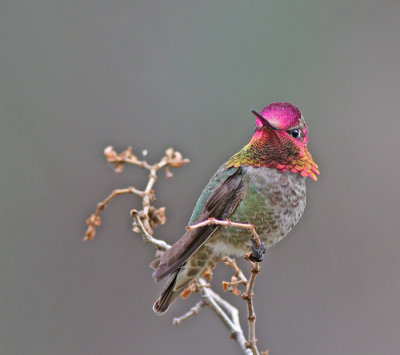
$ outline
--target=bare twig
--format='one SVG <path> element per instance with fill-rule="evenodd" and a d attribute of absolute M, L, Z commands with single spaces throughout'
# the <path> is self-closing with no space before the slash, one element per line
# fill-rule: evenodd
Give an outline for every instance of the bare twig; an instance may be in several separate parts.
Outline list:
<path fill-rule="evenodd" d="M 201 291 L 202 295 L 207 301 L 208 306 L 215 312 L 222 322 L 228 329 L 232 338 L 238 343 L 243 353 L 247 355 L 251 355 L 252 353 L 251 349 L 247 348 L 247 342 L 242 328 L 240 324 L 239 315 L 238 309 L 233 306 L 228 302 L 221 297 L 215 292 L 210 288 L 202 288 Z M 205 282 L 201 277 L 199 280 L 200 285 Z"/>
<path fill-rule="evenodd" d="M 247 301 L 248 311 L 248 346 L 253 352 L 253 354 L 259 354 L 257 347 L 257 341 L 255 333 L 256 314 L 255 313 L 253 300 L 254 294 L 253 290 L 255 281 L 257 275 L 260 271 L 260 267 L 258 262 L 253 263 L 249 260 L 252 265 L 251 276 L 247 284 L 246 292 L 241 297 Z"/>
<path fill-rule="evenodd" d="M 257 244 L 258 249 L 261 245 L 261 241 L 256 231 L 254 226 L 252 224 L 235 222 L 228 220 L 218 220 L 214 218 L 210 218 L 206 220 L 195 225 L 185 227 L 188 231 L 209 225 L 222 225 L 222 226 L 238 228 L 245 229 L 251 232 Z"/>
<path fill-rule="evenodd" d="M 136 194 L 142 197 L 144 196 L 144 192 L 137 189 L 133 187 L 129 187 L 124 189 L 117 189 L 113 190 L 111 194 L 102 202 L 98 203 L 97 208 L 95 213 L 91 215 L 87 221 L 88 228 L 85 234 L 83 241 L 87 241 L 92 239 L 95 237 L 96 227 L 101 224 L 100 214 L 111 200 L 116 197 L 123 194 Z"/>
<path fill-rule="evenodd" d="M 207 305 L 206 299 L 204 298 L 201 299 L 201 300 L 186 313 L 183 315 L 179 317 L 175 317 L 173 320 L 173 324 L 178 326 L 179 325 L 185 320 L 193 316 L 198 314 L 203 307 Z"/>
<path fill-rule="evenodd" d="M 146 231 L 140 218 L 138 213 L 136 213 L 136 210 L 132 210 L 131 213 L 133 218 L 135 218 L 135 221 L 139 227 L 141 232 L 142 232 L 143 238 L 145 242 L 154 246 L 158 249 L 161 250 L 166 250 L 170 248 L 170 245 L 164 241 L 159 239 L 154 238 L 153 236 Z"/>
<path fill-rule="evenodd" d="M 237 265 L 236 260 L 227 256 L 222 259 L 225 265 L 232 267 L 235 272 L 235 273 L 232 277 L 231 282 L 228 282 L 224 281 L 223 283 L 223 287 L 224 291 L 227 291 L 232 292 L 236 295 L 240 295 L 242 293 L 238 290 L 237 286 L 241 284 L 247 285 L 248 281 L 243 272 Z"/>
<path fill-rule="evenodd" d="M 246 260 L 249 261 L 252 266 L 250 280 L 247 280 L 241 269 L 237 265 L 235 259 L 226 256 L 223 260 L 225 264 L 231 267 L 235 270 L 235 274 L 232 278 L 232 282 L 223 282 L 224 290 L 233 292 L 235 294 L 241 294 L 235 291 L 235 287 L 237 289 L 238 285 L 242 284 L 246 285 L 246 291 L 241 297 L 247 301 L 248 313 L 248 327 L 249 331 L 247 347 L 251 349 L 253 354 L 258 354 L 258 350 L 256 345 L 257 341 L 255 334 L 255 325 L 256 317 L 253 300 L 254 294 L 253 290 L 254 288 L 255 279 L 260 270 L 260 266 L 259 263 L 254 263 L 246 256 Z"/>
<path fill-rule="evenodd" d="M 122 194 L 136 194 L 142 198 L 142 205 L 144 209 L 141 215 L 143 219 L 142 223 L 145 225 L 145 229 L 152 232 L 152 227 L 156 225 L 165 223 L 164 209 L 152 210 L 151 206 L 151 202 L 155 200 L 155 196 L 152 188 L 157 179 L 157 172 L 162 168 L 166 169 L 167 178 L 173 176 L 167 166 L 178 168 L 188 163 L 190 159 L 184 159 L 180 152 L 176 151 L 172 148 L 167 149 L 164 156 L 158 163 L 151 165 L 143 160 L 139 160 L 136 156 L 132 154 L 132 146 L 118 155 L 112 146 L 108 146 L 104 151 L 107 161 L 114 164 L 114 169 L 116 173 L 121 173 L 124 169 L 124 164 L 133 164 L 150 171 L 149 180 L 144 191 L 139 190 L 133 187 L 129 187 L 125 189 L 116 189 L 103 201 L 97 205 L 96 212 L 89 217 L 87 221 L 88 227 L 83 240 L 85 241 L 94 239 L 96 232 L 96 228 L 101 225 L 100 214 L 112 199 Z M 153 215 L 156 219 L 150 220 Z"/>

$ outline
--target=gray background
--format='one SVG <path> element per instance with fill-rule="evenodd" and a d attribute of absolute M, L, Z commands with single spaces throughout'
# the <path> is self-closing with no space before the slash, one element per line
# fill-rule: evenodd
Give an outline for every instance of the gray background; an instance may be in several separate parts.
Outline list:
<path fill-rule="evenodd" d="M 148 264 L 153 259 L 153 249 L 144 245 L 130 230 L 129 210 L 140 202 L 133 196 L 120 197 L 103 213 L 103 224 L 96 239 L 88 244 L 81 243 L 87 217 L 112 188 L 134 185 L 142 188 L 146 173 L 133 168 L 116 177 L 102 156 L 102 149 L 111 143 L 120 150 L 132 144 L 135 152 L 147 148 L 152 162 L 171 144 L 192 160 L 189 166 L 176 171 L 174 180 L 159 179 L 157 206 L 167 206 L 168 223 L 157 230 L 158 235 L 173 243 L 182 233 L 198 194 L 218 166 L 250 140 L 255 121 L 248 109 L 261 109 L 272 101 L 289 101 L 301 107 L 311 133 L 310 149 L 322 172 L 319 182 L 309 182 L 308 207 L 302 221 L 286 239 L 270 250 L 256 285 L 257 333 L 260 349 L 271 348 L 271 354 L 400 354 L 400 309 L 399 166 L 400 58 L 400 2 L 355 0 L 321 1 L 206 1 L 202 0 L 94 1 L 4 1 L 0 2 L 0 153 L 1 159 L 0 354 L 240 354 L 238 348 L 210 309 L 178 328 L 171 324 L 172 317 L 183 313 L 196 299 L 178 300 L 169 313 L 159 318 L 150 309 L 162 286 L 153 282 Z M 221 266 L 217 272 L 219 279 L 228 277 L 229 271 Z M 243 309 L 245 303 L 233 297 L 228 298 Z"/>

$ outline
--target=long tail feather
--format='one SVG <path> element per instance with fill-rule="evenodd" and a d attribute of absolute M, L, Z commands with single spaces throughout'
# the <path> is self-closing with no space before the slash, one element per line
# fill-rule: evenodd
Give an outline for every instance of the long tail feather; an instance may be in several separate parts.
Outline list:
<path fill-rule="evenodd" d="M 160 315 L 166 312 L 168 309 L 171 303 L 178 297 L 181 292 L 183 288 L 179 288 L 179 290 L 174 290 L 178 274 L 180 270 L 179 269 L 174 272 L 171 275 L 166 284 L 166 288 L 164 290 L 161 294 L 159 298 L 155 303 L 153 307 L 154 312 Z"/>

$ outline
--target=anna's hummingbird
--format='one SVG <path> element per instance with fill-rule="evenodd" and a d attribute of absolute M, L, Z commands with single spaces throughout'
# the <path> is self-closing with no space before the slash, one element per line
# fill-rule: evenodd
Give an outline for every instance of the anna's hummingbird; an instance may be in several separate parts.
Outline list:
<path fill-rule="evenodd" d="M 153 308 L 156 313 L 164 313 L 184 288 L 201 275 L 205 270 L 226 255 L 241 256 L 251 252 L 253 260 L 261 261 L 266 248 L 276 243 L 286 236 L 302 216 L 306 203 L 306 190 L 305 181 L 307 176 L 317 181 L 318 168 L 307 148 L 308 136 L 305 121 L 297 107 L 289 103 L 272 103 L 259 113 L 251 110 L 256 117 L 255 133 L 249 143 L 240 151 L 234 155 L 216 171 L 200 195 L 188 224 L 193 225 L 212 217 L 216 219 L 253 224 L 263 243 L 257 250 L 251 235 L 247 230 L 211 225 L 188 231 L 155 263 L 157 267 L 153 274 L 153 278 L 158 281 L 169 275 L 165 288 Z"/>

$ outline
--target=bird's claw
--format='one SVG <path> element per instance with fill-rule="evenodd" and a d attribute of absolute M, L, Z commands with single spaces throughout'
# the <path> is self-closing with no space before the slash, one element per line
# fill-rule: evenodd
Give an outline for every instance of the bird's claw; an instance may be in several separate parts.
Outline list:
<path fill-rule="evenodd" d="M 252 238 L 251 240 L 253 245 L 252 252 L 249 256 L 249 259 L 253 262 L 259 262 L 263 261 L 263 255 L 264 255 L 266 251 L 266 247 L 264 242 L 262 240 L 259 247 L 256 245 L 258 244 L 256 240 Z"/>

